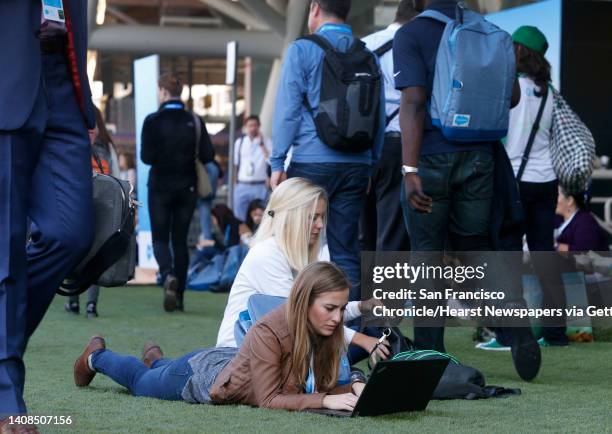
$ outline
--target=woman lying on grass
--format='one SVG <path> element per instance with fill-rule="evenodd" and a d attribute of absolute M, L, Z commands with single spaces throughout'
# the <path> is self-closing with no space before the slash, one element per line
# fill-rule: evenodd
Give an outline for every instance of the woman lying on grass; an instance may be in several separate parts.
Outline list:
<path fill-rule="evenodd" d="M 324 189 L 302 178 L 292 178 L 282 183 L 272 194 L 252 243 L 252 247 L 241 265 L 231 289 L 218 336 L 216 347 L 236 347 L 237 343 L 234 334 L 234 328 L 241 312 L 247 309 L 248 299 L 255 294 L 288 297 L 294 281 L 294 276 L 309 264 L 316 261 L 320 250 L 321 241 L 325 234 L 327 207 L 327 196 Z M 378 344 L 378 339 L 355 331 L 346 327 L 344 333 L 346 343 L 356 345 L 369 353 Z M 348 304 L 344 317 L 345 321 L 353 320 L 372 309 L 373 305 L 371 301 L 359 302 L 355 301 Z M 377 354 L 382 358 L 386 358 L 389 352 L 384 345 L 378 347 Z M 359 360 L 351 360 L 354 364 Z"/>
<path fill-rule="evenodd" d="M 269 313 L 250 329 L 240 349 L 217 347 L 196 351 L 175 360 L 164 358 L 160 348 L 152 344 L 145 345 L 142 361 L 132 356 L 119 355 L 107 349 L 102 336 L 94 336 L 75 363 L 74 372 L 75 383 L 79 387 L 88 386 L 99 371 L 130 390 L 132 395 L 207 404 L 244 404 L 260 407 L 293 410 L 322 409 L 352 410 L 364 386 L 363 377 L 352 376 L 352 382 L 342 386 L 337 386 L 341 354 L 344 350 L 343 312 L 348 301 L 350 283 L 342 271 L 329 262 L 318 262 L 307 266 L 296 278 L 287 303 Z"/>

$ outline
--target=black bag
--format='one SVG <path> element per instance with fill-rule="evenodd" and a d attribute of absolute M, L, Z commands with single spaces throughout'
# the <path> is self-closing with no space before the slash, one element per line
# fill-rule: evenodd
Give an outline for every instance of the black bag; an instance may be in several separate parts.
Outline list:
<path fill-rule="evenodd" d="M 92 285 L 97 285 L 105 287 L 122 286 L 134 277 L 136 259 L 135 220 L 135 204 L 131 197 L 131 186 L 129 182 L 120 180 L 111 176 L 94 173 L 93 178 L 93 198 L 95 235 L 93 243 L 88 254 L 61 285 L 56 293 L 66 296 L 80 295 Z"/>
<path fill-rule="evenodd" d="M 436 388 L 433 395 L 433 399 L 443 400 L 446 399 L 463 399 L 470 400 L 509 396 L 510 395 L 521 395 L 521 389 L 511 389 L 498 386 L 486 386 L 484 375 L 475 368 L 461 364 L 449 363 Z"/>
<path fill-rule="evenodd" d="M 320 98 L 317 114 L 313 116 L 318 135 L 326 145 L 338 151 L 350 153 L 359 153 L 372 148 L 379 129 L 383 127 L 379 120 L 381 105 L 382 81 L 380 70 L 374 54 L 367 50 L 363 42 L 356 39 L 346 53 L 339 52 L 322 36 L 314 34 L 303 38 L 316 44 L 325 51 L 321 81 Z M 313 112 L 306 96 L 304 102 L 307 108 Z"/>

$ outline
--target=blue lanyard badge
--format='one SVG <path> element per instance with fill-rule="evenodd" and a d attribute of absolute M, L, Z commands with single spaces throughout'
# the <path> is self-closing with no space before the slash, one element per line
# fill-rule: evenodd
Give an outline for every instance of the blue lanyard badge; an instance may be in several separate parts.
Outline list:
<path fill-rule="evenodd" d="M 307 394 L 311 394 L 315 393 L 315 382 L 314 373 L 311 365 L 308 372 L 308 375 L 305 386 L 305 393 Z"/>
<path fill-rule="evenodd" d="M 63 23 L 65 22 L 65 17 L 63 4 L 62 0 L 42 0 L 42 13 L 45 20 Z"/>
<path fill-rule="evenodd" d="M 183 109 L 183 105 L 178 103 L 171 103 L 164 106 L 163 109 L 172 109 L 176 110 L 177 109 L 181 110 Z"/>
<path fill-rule="evenodd" d="M 351 35 L 352 35 L 352 30 L 350 26 L 341 24 L 324 24 L 324 25 L 320 27 L 319 32 L 332 31 L 334 31 L 344 33 Z"/>

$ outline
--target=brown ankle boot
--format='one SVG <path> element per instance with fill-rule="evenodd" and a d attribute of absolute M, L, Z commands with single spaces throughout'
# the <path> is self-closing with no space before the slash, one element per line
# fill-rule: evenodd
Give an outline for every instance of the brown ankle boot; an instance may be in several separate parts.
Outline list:
<path fill-rule="evenodd" d="M 142 352 L 142 360 L 145 365 L 150 368 L 155 361 L 163 357 L 163 353 L 160 347 L 152 341 L 145 342 Z"/>
<path fill-rule="evenodd" d="M 106 348 L 105 341 L 102 336 L 96 335 L 91 338 L 83 352 L 76 361 L 74 367 L 74 380 L 77 387 L 84 387 L 89 385 L 97 373 L 89 368 L 88 362 L 88 358 L 94 351 Z"/>

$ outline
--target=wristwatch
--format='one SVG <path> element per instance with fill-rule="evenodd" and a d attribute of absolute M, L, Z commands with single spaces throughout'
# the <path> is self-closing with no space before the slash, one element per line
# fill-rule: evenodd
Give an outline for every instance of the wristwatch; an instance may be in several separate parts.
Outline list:
<path fill-rule="evenodd" d="M 402 175 L 404 176 L 410 173 L 418 173 L 418 169 L 419 168 L 410 166 L 404 165 L 403 164 L 401 171 L 402 171 Z"/>

